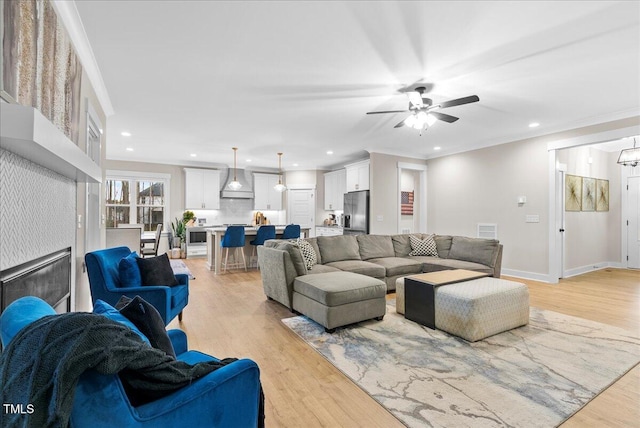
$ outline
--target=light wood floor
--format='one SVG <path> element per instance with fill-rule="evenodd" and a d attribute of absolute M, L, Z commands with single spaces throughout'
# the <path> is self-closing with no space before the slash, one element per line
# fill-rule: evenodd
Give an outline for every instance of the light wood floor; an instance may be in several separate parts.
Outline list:
<path fill-rule="evenodd" d="M 293 316 L 288 310 L 276 302 L 267 300 L 263 292 L 259 272 L 255 270 L 217 275 L 206 269 L 204 259 L 187 259 L 186 263 L 197 278 L 190 282 L 190 300 L 181 323 L 174 319 L 169 328 L 182 328 L 188 335 L 190 349 L 197 349 L 220 358 L 229 357 L 244 357 L 252 359 L 258 363 L 266 399 L 266 423 L 268 427 L 403 427 L 400 422 L 281 323 L 280 319 Z M 628 329 L 640 335 L 640 271 L 607 269 L 564 280 L 558 286 L 516 279 L 529 285 L 531 305 Z M 640 419 L 640 366 L 637 366 L 568 420 L 562 427 L 638 427 Z"/>

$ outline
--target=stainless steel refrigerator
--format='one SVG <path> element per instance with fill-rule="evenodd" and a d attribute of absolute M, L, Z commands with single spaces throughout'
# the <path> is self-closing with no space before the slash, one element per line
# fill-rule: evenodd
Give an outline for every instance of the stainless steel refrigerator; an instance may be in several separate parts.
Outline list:
<path fill-rule="evenodd" d="M 347 235 L 368 234 L 369 232 L 369 190 L 357 191 L 344 194 L 344 223 L 343 234 Z"/>

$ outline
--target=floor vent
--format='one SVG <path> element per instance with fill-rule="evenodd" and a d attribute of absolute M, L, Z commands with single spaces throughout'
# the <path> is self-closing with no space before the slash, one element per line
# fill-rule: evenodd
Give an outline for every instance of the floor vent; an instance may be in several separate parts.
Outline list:
<path fill-rule="evenodd" d="M 497 230 L 497 224 L 485 223 L 477 223 L 477 237 L 487 239 L 498 239 Z"/>

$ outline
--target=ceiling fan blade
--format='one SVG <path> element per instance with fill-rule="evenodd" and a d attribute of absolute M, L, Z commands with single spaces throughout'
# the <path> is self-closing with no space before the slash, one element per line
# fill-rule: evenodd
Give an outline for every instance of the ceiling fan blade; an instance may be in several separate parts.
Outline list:
<path fill-rule="evenodd" d="M 433 111 L 429 111 L 431 112 L 427 113 L 432 115 L 436 118 L 442 121 L 444 121 L 448 123 L 452 123 L 458 120 L 460 118 L 446 114 L 438 112 Z"/>
<path fill-rule="evenodd" d="M 405 120 L 407 119 L 405 119 L 403 120 L 394 126 L 394 128 L 399 128 L 405 125 Z"/>
<path fill-rule="evenodd" d="M 479 101 L 479 97 L 476 95 L 472 95 L 474 96 L 470 96 L 452 100 L 444 102 L 439 104 L 440 108 L 444 108 L 456 106 L 470 103 L 477 102 Z"/>
<path fill-rule="evenodd" d="M 377 114 L 394 113 L 404 113 L 408 111 L 406 110 L 394 110 L 392 111 L 380 111 L 368 112 L 365 114 Z"/>
<path fill-rule="evenodd" d="M 423 101 L 420 93 L 419 93 L 415 91 L 411 92 L 406 93 L 408 97 L 410 102 L 414 107 L 419 108 L 423 106 Z"/>

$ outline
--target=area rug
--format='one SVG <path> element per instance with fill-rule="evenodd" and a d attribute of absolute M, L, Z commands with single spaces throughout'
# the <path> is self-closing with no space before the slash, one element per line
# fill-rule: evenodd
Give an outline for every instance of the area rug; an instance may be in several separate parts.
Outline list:
<path fill-rule="evenodd" d="M 336 330 L 334 334 L 326 334 L 323 327 L 303 316 L 284 319 L 284 323 L 408 427 L 556 427 L 632 368 L 640 361 L 640 341 L 636 334 L 615 327 L 531 307 L 530 324 L 474 343 L 470 343 L 441 331 L 428 329 L 397 314 L 392 300 L 383 321 L 368 321 Z"/>
<path fill-rule="evenodd" d="M 189 279 L 195 279 L 195 277 L 191 272 L 183 261 L 178 259 L 169 259 L 174 274 L 187 274 L 189 277 Z"/>

